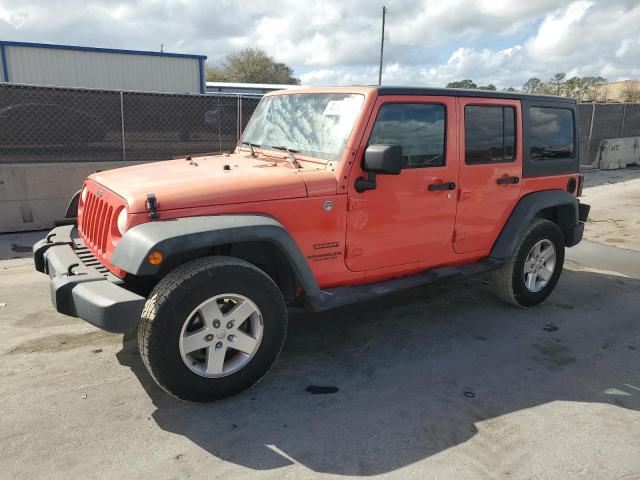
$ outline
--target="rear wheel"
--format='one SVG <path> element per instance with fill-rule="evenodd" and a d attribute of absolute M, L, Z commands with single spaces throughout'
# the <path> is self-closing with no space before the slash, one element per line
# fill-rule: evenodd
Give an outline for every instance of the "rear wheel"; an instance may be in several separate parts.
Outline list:
<path fill-rule="evenodd" d="M 264 376 L 278 357 L 286 335 L 287 315 L 284 300 L 277 286 L 267 274 L 250 263 L 232 257 L 207 257 L 190 262 L 169 273 L 153 290 L 144 308 L 138 331 L 138 342 L 142 358 L 150 374 L 165 391 L 181 399 L 195 401 L 210 401 L 230 396 L 249 388 Z"/>
<path fill-rule="evenodd" d="M 507 263 L 499 269 L 492 272 L 489 277 L 490 285 L 497 296 L 508 303 L 520 307 L 529 307 L 540 303 L 547 298 L 556 286 L 563 267 L 564 257 L 564 237 L 558 225 L 546 219 L 536 218 L 529 227 L 521 243 Z"/>

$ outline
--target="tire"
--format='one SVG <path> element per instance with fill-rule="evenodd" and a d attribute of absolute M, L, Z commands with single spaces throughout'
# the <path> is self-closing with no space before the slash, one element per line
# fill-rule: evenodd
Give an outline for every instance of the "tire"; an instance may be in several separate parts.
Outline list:
<path fill-rule="evenodd" d="M 564 260 L 564 235 L 556 223 L 542 218 L 535 218 L 527 230 L 522 241 L 509 260 L 505 265 L 489 274 L 489 284 L 495 294 L 504 301 L 520 308 L 535 306 L 545 300 L 551 293 L 555 287 L 562 271 Z M 539 244 L 544 252 L 551 251 L 550 246 L 554 247 L 551 254 L 545 253 L 546 257 L 555 253 L 555 258 L 550 276 L 548 275 L 550 262 L 541 264 L 544 260 L 543 255 L 538 255 L 539 259 L 537 265 L 535 260 L 536 256 L 532 249 Z M 540 281 L 532 280 L 532 275 L 537 275 L 536 272 L 540 272 Z M 525 273 L 525 266 L 532 271 Z M 542 276 L 549 276 L 547 280 L 543 280 Z M 535 266 L 533 271 L 531 265 Z"/>
<path fill-rule="evenodd" d="M 197 259 L 180 266 L 165 276 L 152 291 L 144 307 L 138 329 L 138 346 L 145 366 L 158 385 L 171 395 L 184 400 L 199 402 L 208 402 L 231 396 L 243 391 L 255 384 L 267 373 L 277 359 L 284 343 L 287 326 L 287 310 L 280 290 L 267 274 L 252 264 L 236 258 L 217 256 Z M 234 321 L 233 316 L 248 317 L 227 328 Z M 233 310 L 242 304 L 244 310 Z M 240 345 L 244 351 L 233 349 Z M 201 345 L 205 347 L 191 351 Z"/>

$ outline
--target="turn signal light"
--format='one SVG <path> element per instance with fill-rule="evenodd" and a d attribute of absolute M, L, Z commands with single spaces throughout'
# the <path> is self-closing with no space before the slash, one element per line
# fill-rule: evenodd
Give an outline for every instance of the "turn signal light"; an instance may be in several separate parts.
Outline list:
<path fill-rule="evenodd" d="M 148 263 L 155 266 L 160 264 L 163 260 L 163 256 L 161 252 L 156 251 L 152 252 L 148 255 Z"/>

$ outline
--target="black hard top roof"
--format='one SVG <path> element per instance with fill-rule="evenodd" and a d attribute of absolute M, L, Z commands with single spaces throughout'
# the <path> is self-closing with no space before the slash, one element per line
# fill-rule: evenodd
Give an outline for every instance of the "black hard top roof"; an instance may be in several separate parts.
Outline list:
<path fill-rule="evenodd" d="M 486 90 L 470 89 L 444 88 L 418 87 L 410 86 L 376 86 L 379 95 L 408 95 L 443 96 L 473 97 L 492 98 L 499 98 L 523 100 L 540 101 L 564 103 L 577 103 L 574 99 L 564 97 L 541 95 L 532 95 L 519 93 L 490 91 Z"/>

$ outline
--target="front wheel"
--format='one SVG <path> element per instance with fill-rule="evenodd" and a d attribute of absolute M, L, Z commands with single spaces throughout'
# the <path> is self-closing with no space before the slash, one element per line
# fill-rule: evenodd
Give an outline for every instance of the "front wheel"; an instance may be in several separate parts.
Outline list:
<path fill-rule="evenodd" d="M 529 307 L 539 304 L 547 298 L 556 286 L 563 268 L 564 256 L 564 237 L 558 225 L 546 219 L 536 218 L 529 227 L 521 243 L 507 263 L 499 269 L 489 273 L 489 283 L 495 294 L 506 302 L 519 307 Z"/>
<path fill-rule="evenodd" d="M 285 302 L 278 287 L 266 273 L 246 261 L 229 257 L 206 257 L 189 262 L 172 271 L 159 282 L 147 300 L 138 329 L 138 344 L 145 365 L 152 376 L 165 391 L 181 399 L 201 402 L 217 400 L 243 391 L 261 379 L 275 362 L 282 348 L 286 333 L 287 317 Z"/>

